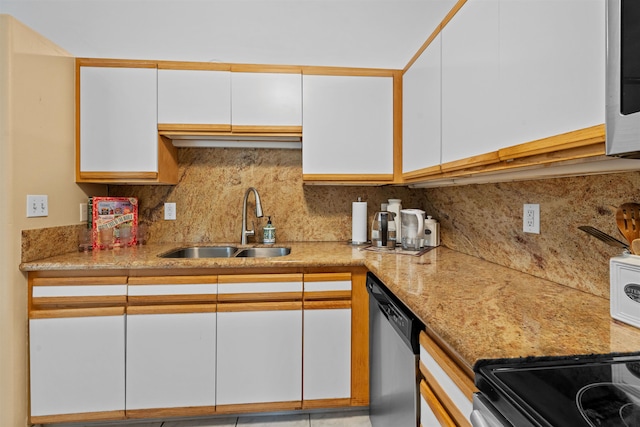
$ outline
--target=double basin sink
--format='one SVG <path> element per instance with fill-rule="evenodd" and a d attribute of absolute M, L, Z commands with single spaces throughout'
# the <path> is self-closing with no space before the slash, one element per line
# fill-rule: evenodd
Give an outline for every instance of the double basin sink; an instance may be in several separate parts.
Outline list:
<path fill-rule="evenodd" d="M 189 259 L 212 258 L 255 258 L 276 257 L 287 256 L 290 252 L 290 248 L 284 247 L 263 247 L 239 248 L 232 246 L 195 246 L 175 249 L 158 256 L 165 258 L 178 258 Z"/>

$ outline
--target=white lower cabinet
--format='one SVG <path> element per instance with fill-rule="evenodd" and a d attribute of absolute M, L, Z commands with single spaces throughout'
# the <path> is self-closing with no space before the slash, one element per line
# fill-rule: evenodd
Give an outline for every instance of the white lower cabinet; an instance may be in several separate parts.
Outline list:
<path fill-rule="evenodd" d="M 30 420 L 31 424 L 87 420 L 125 419 L 125 326 L 126 276 L 53 278 L 34 277 L 30 274 L 29 335 Z"/>
<path fill-rule="evenodd" d="M 297 401 L 301 401 L 302 369 L 302 316 L 301 303 L 298 307 L 287 310 L 268 311 L 224 312 L 218 313 L 217 405 Z"/>
<path fill-rule="evenodd" d="M 115 418 L 124 417 L 125 401 L 125 323 L 124 308 L 96 308 L 87 309 L 47 310 L 32 316 L 29 321 L 30 339 L 30 362 L 31 418 L 32 422 L 64 420 L 64 417 L 51 417 L 72 414 L 87 414 L 86 419 Z"/>
<path fill-rule="evenodd" d="M 303 396 L 305 400 L 351 398 L 351 308 L 341 309 L 304 309 L 304 381 Z"/>
<path fill-rule="evenodd" d="M 127 309 L 126 364 L 126 406 L 127 416 L 136 418 L 154 416 L 154 412 L 161 408 L 165 411 L 165 415 L 200 415 L 214 412 L 216 396 L 215 388 L 216 374 L 215 370 L 216 352 L 216 306 L 215 301 L 217 286 L 215 276 L 185 276 L 177 278 L 170 277 L 130 277 L 128 286 L 129 302 Z"/>
<path fill-rule="evenodd" d="M 420 371 L 423 377 L 420 385 L 421 405 L 421 422 L 423 426 L 464 427 L 472 427 L 469 418 L 472 411 L 472 395 L 476 390 L 472 380 L 458 366 L 425 332 L 420 332 Z M 438 420 L 435 424 L 433 419 Z"/>
<path fill-rule="evenodd" d="M 127 357 L 126 405 L 127 411 L 139 409 L 215 406 L 216 317 L 215 305 L 210 306 L 184 307 L 182 313 L 168 313 L 146 314 L 134 311 L 127 314 Z M 205 312 L 188 312 L 200 308 Z"/>
<path fill-rule="evenodd" d="M 350 273 L 319 273 L 304 275 L 304 303 L 303 394 L 305 407 L 313 407 L 313 401 L 332 400 L 333 405 L 340 405 L 339 399 L 344 399 L 344 404 L 348 405 L 351 397 L 352 322 L 351 292 L 352 286 Z"/>
<path fill-rule="evenodd" d="M 271 409 L 295 409 L 301 407 L 302 393 L 302 274 L 268 274 L 260 275 L 219 276 L 218 293 L 217 344 L 217 394 L 216 401 L 218 408 L 227 405 L 276 404 L 272 406 L 262 406 Z"/>

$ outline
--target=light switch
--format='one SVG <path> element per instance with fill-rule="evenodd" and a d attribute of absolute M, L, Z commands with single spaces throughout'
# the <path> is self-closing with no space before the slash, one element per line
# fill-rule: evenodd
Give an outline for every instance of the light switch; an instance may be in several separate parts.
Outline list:
<path fill-rule="evenodd" d="M 27 217 L 44 217 L 48 216 L 48 195 L 27 195 L 27 199 L 26 214 Z"/>

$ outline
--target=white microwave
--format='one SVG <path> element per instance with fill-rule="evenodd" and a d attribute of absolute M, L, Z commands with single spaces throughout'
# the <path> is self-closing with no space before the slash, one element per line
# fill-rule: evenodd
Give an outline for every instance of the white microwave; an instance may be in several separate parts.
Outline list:
<path fill-rule="evenodd" d="M 640 158 L 640 0 L 607 0 L 607 47 L 606 86 L 606 155 L 630 158 Z"/>

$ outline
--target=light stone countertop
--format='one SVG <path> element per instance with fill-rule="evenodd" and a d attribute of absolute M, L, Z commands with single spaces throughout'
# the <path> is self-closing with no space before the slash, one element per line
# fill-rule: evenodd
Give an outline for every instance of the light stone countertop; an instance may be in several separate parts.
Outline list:
<path fill-rule="evenodd" d="M 480 359 L 508 358 L 534 356 L 560 356 L 640 351 L 640 329 L 612 321 L 609 312 L 609 300 L 592 295 L 442 247 L 434 249 L 419 257 L 407 255 L 378 253 L 351 246 L 343 242 L 290 242 L 275 245 L 291 247 L 291 255 L 274 258 L 253 258 L 167 259 L 156 256 L 178 246 L 174 244 L 156 244 L 127 249 L 67 254 L 21 264 L 22 271 L 181 269 L 327 267 L 331 266 L 348 267 L 365 266 L 382 280 L 425 324 L 428 330 L 454 353 L 470 372 L 473 365 Z"/>

